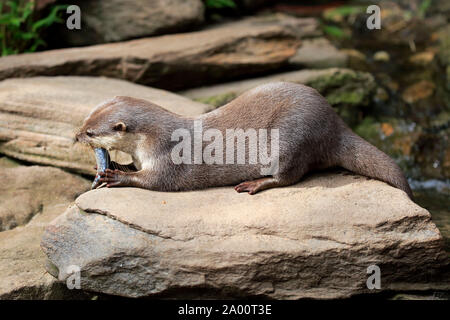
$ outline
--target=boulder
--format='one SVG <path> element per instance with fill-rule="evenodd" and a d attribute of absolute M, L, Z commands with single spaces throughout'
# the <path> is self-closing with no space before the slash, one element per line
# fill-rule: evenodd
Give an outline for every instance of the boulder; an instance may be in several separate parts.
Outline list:
<path fill-rule="evenodd" d="M 0 82 L 0 152 L 11 157 L 33 163 L 56 166 L 81 173 L 94 174 L 93 168 L 95 161 L 93 154 L 88 148 L 73 143 L 73 138 L 77 128 L 81 125 L 83 120 L 96 105 L 117 95 L 124 95 L 149 100 L 173 112 L 185 115 L 195 115 L 203 113 L 209 110 L 208 106 L 202 104 L 163 90 L 146 87 L 130 83 L 122 80 L 90 77 L 38 77 L 25 79 L 11 79 Z M 122 154 L 121 161 L 128 161 Z"/>
<path fill-rule="evenodd" d="M 32 166 L 33 167 L 17 166 L 9 169 L 0 168 L 0 176 L 3 182 L 0 193 L 0 219 L 4 222 L 6 212 L 11 224 L 13 220 L 19 226 L 13 229 L 0 232 L 0 300 L 9 299 L 54 299 L 84 297 L 84 292 L 72 292 L 47 273 L 44 267 L 46 259 L 40 247 L 40 241 L 45 226 L 56 217 L 80 194 L 89 189 L 90 183 L 82 178 L 65 172 L 56 168 Z"/>
<path fill-rule="evenodd" d="M 318 68 L 345 67 L 348 59 L 347 54 L 339 50 L 328 40 L 324 38 L 318 38 L 314 39 L 308 39 L 303 41 L 301 46 L 293 57 L 289 60 L 292 65 L 300 67 L 311 68 Z"/>
<path fill-rule="evenodd" d="M 0 167 L 0 178 L 2 182 L 0 186 L 0 231 L 8 230 L 27 223 L 35 216 L 42 213 L 43 207 L 57 203 L 61 203 L 65 205 L 73 200 L 80 193 L 89 189 L 85 184 L 86 180 L 69 174 L 57 168 L 34 166 L 29 167 L 21 166 L 8 168 Z"/>
<path fill-rule="evenodd" d="M 213 27 L 209 29 L 195 32 L 147 38 L 125 42 L 115 43 L 79 48 L 63 49 L 4 57 L 0 59 L 0 79 L 16 77 L 72 75 L 107 76 L 167 89 L 182 89 L 216 81 L 222 81 L 244 75 L 248 76 L 277 69 L 287 64 L 290 57 L 294 55 L 302 37 L 321 34 L 317 20 L 310 18 L 295 18 L 282 15 L 272 15 L 242 20 Z"/>
<path fill-rule="evenodd" d="M 371 74 L 347 69 L 333 68 L 328 69 L 316 70 L 306 70 L 294 71 L 246 80 L 243 80 L 227 83 L 187 90 L 179 92 L 180 94 L 195 100 L 201 102 L 217 107 L 223 105 L 236 97 L 243 92 L 264 83 L 276 81 L 286 81 L 308 85 L 318 90 L 321 94 L 325 96 L 330 104 L 337 109 L 338 113 L 349 125 L 353 125 L 358 122 L 359 109 L 368 105 L 375 91 L 375 81 Z"/>
<path fill-rule="evenodd" d="M 204 19 L 204 6 L 202 0 L 130 0 L 126 1 L 116 0 L 110 0 L 106 1 L 98 0 L 80 0 L 70 2 L 79 6 L 82 13 L 82 26 L 81 30 L 70 30 L 63 28 L 64 32 L 61 33 L 62 40 L 73 46 L 87 45 L 128 40 L 142 37 L 167 33 L 182 32 L 202 23 Z"/>
<path fill-rule="evenodd" d="M 232 187 L 227 187 L 187 192 L 155 192 L 136 188 L 99 189 L 87 192 L 76 199 L 75 203 L 46 228 L 41 245 L 49 260 L 48 267 L 62 282 L 73 276 L 69 268 L 80 267 L 80 289 L 128 297 L 155 297 L 174 298 L 201 297 L 222 298 L 251 297 L 279 299 L 321 298 L 343 298 L 358 294 L 395 290 L 450 289 L 449 259 L 443 248 L 443 240 L 428 211 L 413 203 L 404 192 L 382 182 L 348 174 L 328 172 L 312 176 L 293 186 L 268 190 L 252 196 L 236 193 Z M 368 268 L 374 265 L 380 267 L 381 289 L 367 289 Z"/>

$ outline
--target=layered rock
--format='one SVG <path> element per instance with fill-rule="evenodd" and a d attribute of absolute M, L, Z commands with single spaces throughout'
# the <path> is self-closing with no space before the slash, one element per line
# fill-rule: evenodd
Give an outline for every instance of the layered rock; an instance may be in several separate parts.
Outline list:
<path fill-rule="evenodd" d="M 348 57 L 346 53 L 337 49 L 336 47 L 332 45 L 330 41 L 324 38 L 312 39 L 304 40 L 294 56 L 290 59 L 290 63 L 296 66 L 310 68 L 320 68 L 343 67 L 347 66 Z"/>
<path fill-rule="evenodd" d="M 394 290 L 450 289 L 449 262 L 440 233 L 432 222 L 429 212 L 410 201 L 404 192 L 377 181 L 358 176 L 328 173 L 313 176 L 294 186 L 272 189 L 252 196 L 236 193 L 231 187 L 189 192 L 154 192 L 142 189 L 126 188 L 93 190 L 78 197 L 77 202 L 48 226 L 42 240 L 42 247 L 49 259 L 49 271 L 64 281 L 71 275 L 70 266 L 78 266 L 81 270 L 81 289 L 129 297 L 151 297 L 182 298 L 199 296 L 220 298 L 229 297 L 260 297 L 282 299 L 315 298 L 342 298 L 358 294 Z M 369 290 L 366 285 L 368 277 L 367 268 L 374 265 L 381 269 L 381 290 Z"/>
<path fill-rule="evenodd" d="M 45 226 L 56 217 L 80 194 L 89 189 L 90 183 L 81 177 L 75 176 L 56 168 L 32 166 L 33 167 L 15 166 L 7 169 L 2 166 L 0 170 L 0 176 L 3 182 L 0 188 L 0 219 L 3 231 L 5 227 L 12 229 L 0 232 L 0 299 L 42 299 L 78 297 L 84 297 L 84 292 L 71 292 L 62 284 L 47 273 L 44 267 L 46 259 L 40 247 L 40 240 Z M 14 229 L 10 228 L 17 225 Z"/>
<path fill-rule="evenodd" d="M 162 90 L 145 87 L 120 80 L 89 77 L 39 77 L 24 79 L 11 79 L 0 82 L 0 152 L 14 158 L 40 164 L 57 166 L 81 173 L 94 174 L 93 166 L 95 162 L 93 154 L 89 149 L 73 143 L 73 138 L 77 128 L 81 125 L 83 120 L 96 105 L 117 95 L 131 96 L 148 100 L 179 114 L 188 115 L 196 115 L 208 111 L 209 107 L 169 92 Z"/>
<path fill-rule="evenodd" d="M 78 195 L 87 190 L 84 179 L 70 175 L 61 170 L 56 168 L 35 166 L 30 167 L 18 166 L 19 167 L 5 168 L 0 167 L 0 178 L 2 182 L 0 186 L 0 231 L 8 230 L 26 224 L 35 216 L 42 213 L 43 208 L 56 203 L 61 203 L 64 205 L 72 201 Z"/>
<path fill-rule="evenodd" d="M 196 25 L 201 24 L 204 19 L 204 6 L 202 0 L 130 0 L 126 1 L 116 0 L 110 0 L 106 1 L 98 0 L 79 0 L 71 3 L 79 6 L 82 13 L 82 30 L 69 30 L 65 28 L 62 34 L 63 40 L 72 45 L 87 45 L 127 40 L 141 37 L 174 32 L 184 32 Z"/>
<path fill-rule="evenodd" d="M 202 31 L 141 39 L 132 41 L 79 48 L 64 49 L 5 57 L 0 59 L 0 79 L 16 77 L 71 75 L 107 76 L 167 89 L 180 89 L 217 81 L 222 81 L 244 75 L 249 76 L 274 70 L 287 64 L 290 57 L 294 55 L 302 37 L 320 34 L 317 21 L 313 19 L 302 19 L 279 15 L 245 19 L 241 21 L 221 25 Z"/>

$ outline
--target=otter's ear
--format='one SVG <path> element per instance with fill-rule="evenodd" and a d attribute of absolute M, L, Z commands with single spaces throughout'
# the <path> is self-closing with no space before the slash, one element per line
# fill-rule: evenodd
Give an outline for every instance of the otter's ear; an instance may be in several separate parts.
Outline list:
<path fill-rule="evenodd" d="M 113 128 L 115 129 L 113 130 L 120 131 L 124 131 L 122 132 L 126 131 L 127 127 L 126 126 L 123 122 L 119 122 L 115 124 Z"/>

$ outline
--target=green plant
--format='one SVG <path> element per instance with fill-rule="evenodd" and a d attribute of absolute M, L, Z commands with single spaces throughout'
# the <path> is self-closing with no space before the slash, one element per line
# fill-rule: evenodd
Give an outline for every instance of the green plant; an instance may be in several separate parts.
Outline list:
<path fill-rule="evenodd" d="M 204 0 L 206 8 L 211 9 L 215 9 L 232 8 L 236 8 L 236 4 L 235 4 L 234 0 Z"/>
<path fill-rule="evenodd" d="M 328 25 L 324 24 L 323 26 L 322 24 L 322 28 L 324 32 L 324 33 L 332 37 L 340 39 L 348 38 L 349 36 L 343 29 L 337 26 L 332 25 Z"/>
<path fill-rule="evenodd" d="M 426 13 L 430 7 L 432 3 L 432 1 L 430 0 L 423 0 L 420 5 L 418 11 L 418 13 L 419 17 L 424 18 L 426 14 Z"/>
<path fill-rule="evenodd" d="M 45 18 L 37 19 L 34 9 L 34 1 L 26 1 L 26 2 L 15 0 L 17 1 L 7 1 L 5 7 L 3 2 L 0 2 L 0 37 L 1 55 L 3 56 L 25 52 L 35 52 L 39 47 L 47 45 L 42 37 L 45 29 L 55 23 L 62 23 L 63 19 L 59 17 L 59 13 L 62 9 L 66 9 L 68 5 L 58 5 L 54 6 Z"/>

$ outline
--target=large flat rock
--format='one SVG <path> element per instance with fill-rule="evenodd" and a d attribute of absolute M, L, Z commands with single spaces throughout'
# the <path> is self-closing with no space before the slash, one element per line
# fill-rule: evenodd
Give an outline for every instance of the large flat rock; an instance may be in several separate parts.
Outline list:
<path fill-rule="evenodd" d="M 3 182 L 0 185 L 0 231 L 8 230 L 26 224 L 37 215 L 41 214 L 44 207 L 57 203 L 61 203 L 66 204 L 71 202 L 76 196 L 89 189 L 86 180 L 80 177 L 69 174 L 57 168 L 36 166 L 20 166 L 8 168 L 0 167 L 0 180 Z"/>
<path fill-rule="evenodd" d="M 81 125 L 83 120 L 96 105 L 117 95 L 122 95 L 145 99 L 153 102 L 175 113 L 186 115 L 197 115 L 208 111 L 209 107 L 205 105 L 163 90 L 146 87 L 121 80 L 104 78 L 88 77 L 37 77 L 25 79 L 9 79 L 0 82 L 0 152 L 8 156 L 33 163 L 56 166 L 83 173 L 94 174 L 93 166 L 95 162 L 92 152 L 87 148 L 73 143 L 73 138 L 77 128 Z"/>
<path fill-rule="evenodd" d="M 0 58 L 0 79 L 15 77 L 70 75 L 108 76 L 167 89 L 180 89 L 244 75 L 248 76 L 276 69 L 287 64 L 290 57 L 294 55 L 302 37 L 320 34 L 317 20 L 309 18 L 302 19 L 281 15 L 251 18 L 195 32 L 140 39 L 126 42 L 99 45 L 81 48 L 62 49 Z"/>
<path fill-rule="evenodd" d="M 443 248 L 442 236 L 431 220 L 430 213 L 415 204 L 401 191 L 381 182 L 351 175 L 326 173 L 310 177 L 298 184 L 290 187 L 271 189 L 253 196 L 237 193 L 230 187 L 188 192 L 154 192 L 142 189 L 126 188 L 93 190 L 78 197 L 75 204 L 48 226 L 42 240 L 42 247 L 62 281 L 69 276 L 68 267 L 74 265 L 81 268 L 81 289 L 129 297 L 204 297 L 261 297 L 281 299 L 316 298 L 342 298 L 357 294 L 394 290 L 450 289 L 449 260 Z M 381 273 L 381 290 L 370 290 L 366 288 L 367 268 L 372 265 L 380 266 Z"/>
<path fill-rule="evenodd" d="M 40 241 L 46 225 L 55 218 L 80 194 L 89 189 L 90 182 L 78 176 L 73 175 L 57 168 L 34 166 L 29 167 L 21 166 L 17 166 L 9 168 L 0 167 L 0 177 L 3 182 L 0 189 L 0 299 L 58 299 L 72 297 L 81 297 L 85 294 L 78 292 L 72 292 L 45 271 L 46 258 L 40 247 Z"/>

